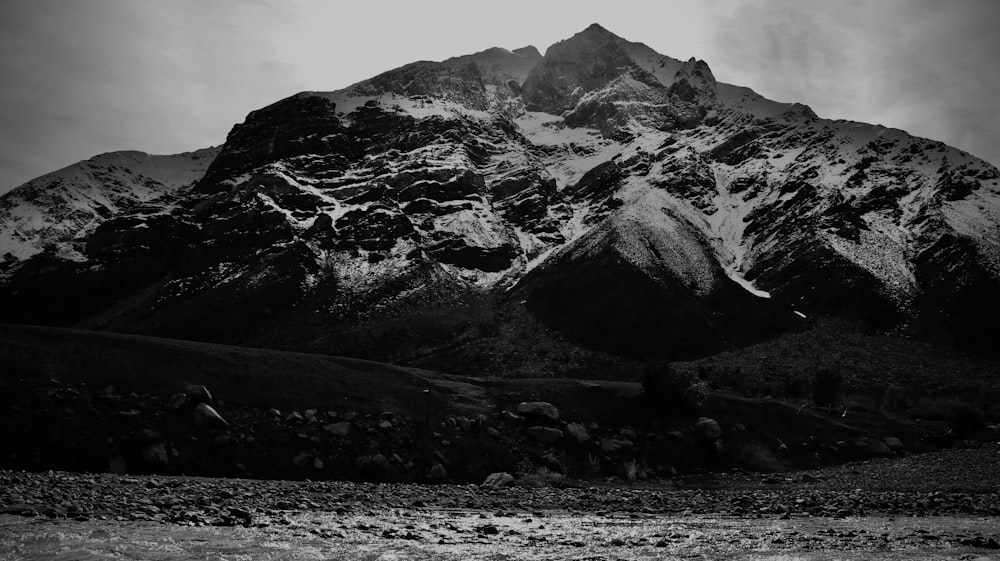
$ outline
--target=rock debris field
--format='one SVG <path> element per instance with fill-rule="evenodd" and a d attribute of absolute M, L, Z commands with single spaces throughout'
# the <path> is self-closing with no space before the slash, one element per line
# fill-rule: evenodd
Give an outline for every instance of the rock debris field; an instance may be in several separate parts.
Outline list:
<path fill-rule="evenodd" d="M 363 559 L 556 559 L 725 558 L 729 556 L 767 558 L 911 558 L 1000 559 L 1000 492 L 997 485 L 1000 448 L 990 446 L 974 449 L 955 449 L 897 459 L 850 464 L 818 471 L 778 474 L 734 473 L 672 480 L 636 487 L 588 485 L 558 488 L 520 486 L 381 484 L 130 476 L 99 474 L 0 472 L 0 559 L 177 559 L 186 558 L 233 559 Z"/>

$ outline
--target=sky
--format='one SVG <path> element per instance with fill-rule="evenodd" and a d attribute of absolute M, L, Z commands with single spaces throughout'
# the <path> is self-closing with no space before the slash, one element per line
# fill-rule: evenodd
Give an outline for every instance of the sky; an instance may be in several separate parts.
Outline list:
<path fill-rule="evenodd" d="M 229 130 L 251 111 L 303 90 L 335 90 L 415 60 L 440 60 L 497 46 L 512 49 L 533 44 L 541 51 L 596 22 L 620 36 L 679 59 L 705 59 L 718 80 L 751 88 L 775 101 L 807 103 L 822 118 L 844 118 L 886 125 L 951 144 L 1000 165 L 1000 65 L 999 1 L 993 0 L 614 0 L 509 0 L 490 2 L 441 0 L 356 2 L 319 0 L 5 0 L 0 3 L 0 193 L 38 176 L 104 152 L 131 149 L 157 154 L 178 153 L 223 143 Z"/>

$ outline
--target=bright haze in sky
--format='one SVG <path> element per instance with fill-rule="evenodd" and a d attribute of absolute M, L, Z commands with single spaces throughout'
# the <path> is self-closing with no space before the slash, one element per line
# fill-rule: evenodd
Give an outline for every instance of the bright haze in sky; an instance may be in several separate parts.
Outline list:
<path fill-rule="evenodd" d="M 720 81 L 750 87 L 771 100 L 809 104 L 822 118 L 844 118 L 886 125 L 951 144 L 1000 165 L 1000 112 L 997 107 L 1000 3 L 993 0 L 838 0 L 570 1 L 510 0 L 489 3 L 439 0 L 379 2 L 187 0 L 2 0 L 0 8 L 0 193 L 40 175 L 103 152 L 132 149 L 158 154 L 176 153 L 224 143 L 227 132 L 251 111 L 303 90 L 334 90 L 416 60 L 440 60 L 497 46 L 512 49 L 532 44 L 541 50 L 596 23 L 623 37 L 678 59 L 704 58 Z"/>

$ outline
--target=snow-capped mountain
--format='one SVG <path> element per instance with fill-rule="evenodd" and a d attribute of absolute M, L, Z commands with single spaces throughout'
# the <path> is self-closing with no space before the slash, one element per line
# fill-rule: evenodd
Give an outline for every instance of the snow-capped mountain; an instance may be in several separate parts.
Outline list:
<path fill-rule="evenodd" d="M 208 339 L 393 357 L 508 335 L 528 322 L 583 348 L 630 356 L 691 357 L 798 328 L 808 315 L 837 315 L 924 333 L 948 333 L 974 349 L 990 348 L 1000 313 L 1000 177 L 994 166 L 949 146 L 876 125 L 818 118 L 806 105 L 775 103 L 746 88 L 717 82 L 705 61 L 671 59 L 595 25 L 547 49 L 489 50 L 440 62 L 415 62 L 336 92 L 304 92 L 253 112 L 235 127 L 195 187 L 173 187 L 154 213 L 139 205 L 153 198 L 140 180 L 124 183 L 134 205 L 114 204 L 99 227 L 82 220 L 59 236 L 73 249 L 25 260 L 31 251 L 14 252 L 6 274 L 7 320 L 31 321 L 47 302 L 45 321 Z M 24 186 L 3 197 L 4 216 L 30 216 L 41 223 L 65 223 L 56 209 L 22 203 Z M 90 290 L 86 305 L 73 298 L 77 290 Z"/>
<path fill-rule="evenodd" d="M 177 197 L 178 191 L 200 179 L 221 147 L 215 147 L 169 156 L 153 156 L 142 152 L 130 151 L 106 153 L 42 176 L 20 186 L 0 198 L 0 259 L 8 261 L 23 260 L 50 248 L 68 259 L 81 260 L 85 258 L 73 247 L 73 240 L 86 237 L 107 219 L 143 209 L 147 213 L 166 212 Z"/>

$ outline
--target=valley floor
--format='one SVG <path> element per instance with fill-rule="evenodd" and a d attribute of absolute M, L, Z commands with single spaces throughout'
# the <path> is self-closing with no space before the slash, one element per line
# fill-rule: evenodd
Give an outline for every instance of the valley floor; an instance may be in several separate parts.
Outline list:
<path fill-rule="evenodd" d="M 1000 554 L 980 536 L 996 531 L 996 519 L 941 517 L 897 520 L 880 516 L 841 519 L 752 520 L 712 516 L 627 518 L 563 513 L 492 515 L 479 513 L 405 510 L 341 517 L 329 515 L 302 514 L 289 517 L 287 525 L 258 528 L 228 528 L 206 527 L 168 530 L 154 522 L 34 522 L 0 514 L 0 559 L 133 559 L 172 560 L 176 559 L 359 560 L 420 559 L 424 560 L 701 559 L 859 560 L 866 559 L 953 559 L 962 561 L 1000 559 Z"/>
<path fill-rule="evenodd" d="M 815 471 L 772 475 L 732 473 L 697 480 L 686 478 L 642 486 L 518 487 L 493 488 L 471 485 L 402 485 L 79 474 L 0 471 L 0 559 L 178 559 L 197 558 L 220 559 L 634 559 L 667 557 L 789 559 L 977 559 L 1000 559 L 1000 474 L 996 470 L 1000 448 L 989 446 L 965 450 L 947 450 L 899 459 L 858 463 Z"/>

